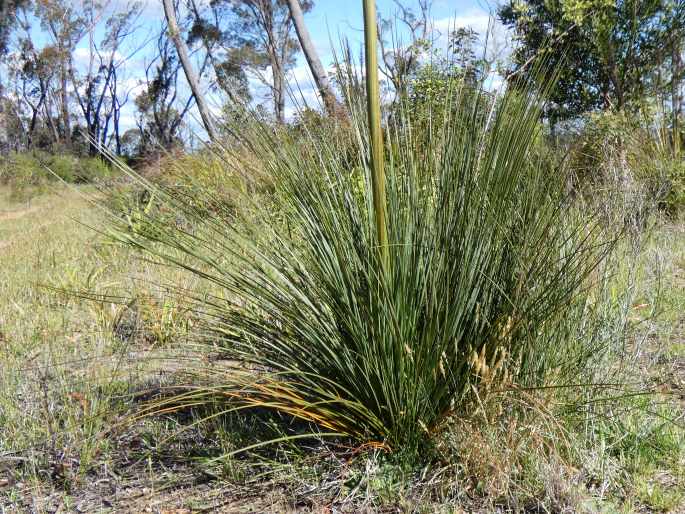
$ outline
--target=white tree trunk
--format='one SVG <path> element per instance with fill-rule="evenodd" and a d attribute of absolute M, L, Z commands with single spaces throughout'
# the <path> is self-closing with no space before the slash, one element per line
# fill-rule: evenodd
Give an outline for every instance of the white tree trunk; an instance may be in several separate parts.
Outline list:
<path fill-rule="evenodd" d="M 296 31 L 299 41 L 308 64 L 327 111 L 332 115 L 336 113 L 339 109 L 337 100 L 329 82 L 328 77 L 322 64 L 305 23 L 302 9 L 299 0 L 288 0 L 288 4 L 290 12 Z"/>
<path fill-rule="evenodd" d="M 211 141 L 217 141 L 217 136 L 206 102 L 200 91 L 199 81 L 192 67 L 188 54 L 187 48 L 181 36 L 180 30 L 177 23 L 175 9 L 172 0 L 163 0 L 164 9 L 169 29 L 169 34 L 175 46 L 192 93 L 194 97 L 204 126 Z"/>

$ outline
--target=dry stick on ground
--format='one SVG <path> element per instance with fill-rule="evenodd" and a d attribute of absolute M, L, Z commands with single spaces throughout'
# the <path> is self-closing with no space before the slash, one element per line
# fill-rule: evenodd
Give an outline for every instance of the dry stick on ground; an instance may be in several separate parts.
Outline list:
<path fill-rule="evenodd" d="M 196 103 L 205 128 L 211 141 L 217 141 L 217 136 L 207 105 L 203 96 L 200 91 L 199 81 L 192 67 L 188 54 L 187 48 L 181 37 L 179 28 L 176 19 L 175 8 L 171 0 L 163 0 L 163 4 L 169 30 L 170 37 L 174 43 L 188 82 Z"/>

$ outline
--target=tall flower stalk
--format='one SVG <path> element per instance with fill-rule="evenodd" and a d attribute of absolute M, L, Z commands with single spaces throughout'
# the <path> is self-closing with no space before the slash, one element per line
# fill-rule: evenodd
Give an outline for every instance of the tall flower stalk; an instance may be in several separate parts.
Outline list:
<path fill-rule="evenodd" d="M 378 248 L 380 255 L 380 259 L 385 272 L 389 271 L 389 258 L 386 214 L 385 171 L 383 141 L 381 125 L 380 91 L 379 84 L 377 56 L 377 22 L 375 0 L 363 0 L 364 18 L 367 107 L 369 129 L 371 170 L 371 179 L 373 194 L 373 202 Z"/>

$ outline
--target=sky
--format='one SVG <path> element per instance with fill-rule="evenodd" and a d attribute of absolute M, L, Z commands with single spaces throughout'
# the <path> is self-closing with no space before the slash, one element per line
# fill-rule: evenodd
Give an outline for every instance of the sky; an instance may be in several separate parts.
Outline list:
<path fill-rule="evenodd" d="M 305 20 L 324 66 L 331 66 L 334 61 L 335 48 L 341 39 L 349 40 L 353 49 L 361 47 L 363 40 L 363 23 L 362 0 L 317 0 L 313 9 L 305 15 Z M 483 0 L 434 0 L 431 13 L 436 30 L 444 36 L 453 27 L 469 26 L 481 34 L 487 31 L 491 13 L 495 12 L 496 5 L 490 0 L 490 4 Z M 308 67 L 303 55 L 299 54 L 296 67 L 290 72 L 291 80 L 297 84 L 298 96 L 301 90 L 306 101 L 315 102 L 316 94 Z M 397 6 L 393 0 L 377 0 L 377 8 L 379 16 L 389 19 L 397 10 Z M 418 2 L 414 0 L 406 0 L 402 3 L 418 12 Z M 295 108 L 291 103 L 287 109 L 287 116 L 292 117 L 295 113 Z"/>
<path fill-rule="evenodd" d="M 305 20 L 324 65 L 328 67 L 333 63 L 334 48 L 341 39 L 349 40 L 353 49 L 360 48 L 363 36 L 362 0 L 316 0 L 313 10 L 305 14 Z M 487 31 L 489 21 L 496 8 L 495 0 L 434 0 L 431 13 L 434 26 L 438 34 L 444 35 L 452 28 L 469 26 L 481 34 Z M 122 112 L 122 131 L 135 127 L 135 106 L 133 102 L 136 93 L 142 91 L 145 66 L 151 59 L 152 44 L 149 49 L 144 47 L 122 64 L 119 75 L 124 81 L 125 86 L 131 90 L 130 100 Z M 128 49 L 122 49 L 122 57 L 130 54 L 130 49 L 151 38 L 164 18 L 161 0 L 144 0 L 144 9 L 139 20 L 140 27 Z M 292 90 L 297 90 L 308 104 L 316 104 L 316 92 L 304 57 L 300 54 L 288 77 Z M 377 0 L 378 15 L 384 18 L 390 18 L 398 10 L 394 0 Z M 89 56 L 88 41 L 85 37 L 79 44 L 75 53 L 78 68 L 86 65 Z M 256 79 L 251 79 L 255 101 L 269 105 L 265 88 L 260 87 Z M 35 24 L 31 34 L 37 47 L 44 45 L 49 39 Z M 126 0 L 110 0 L 108 6 L 111 12 L 126 8 Z M 220 99 L 208 93 L 209 103 L 212 109 L 218 112 L 220 108 Z M 296 113 L 295 103 L 288 101 L 285 115 L 291 119 Z M 403 4 L 418 10 L 418 0 L 404 0 Z M 193 109 L 191 124 L 198 128 L 197 114 Z M 104 28 L 100 28 L 96 37 L 101 37 Z M 79 3 L 83 0 L 70 0 Z"/>

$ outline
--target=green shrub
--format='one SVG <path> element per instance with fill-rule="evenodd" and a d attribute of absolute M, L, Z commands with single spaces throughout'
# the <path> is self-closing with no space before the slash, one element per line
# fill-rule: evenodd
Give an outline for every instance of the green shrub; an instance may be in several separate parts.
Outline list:
<path fill-rule="evenodd" d="M 674 215 L 684 204 L 685 191 L 684 166 L 682 156 L 675 154 L 671 146 L 663 135 L 663 129 L 659 128 L 656 121 L 644 120 L 624 112 L 604 112 L 591 115 L 585 121 L 582 133 L 571 151 L 570 165 L 575 173 L 577 187 L 587 195 L 598 197 L 609 191 L 612 203 L 643 217 L 638 211 L 658 207 Z"/>
<path fill-rule="evenodd" d="M 110 167 L 106 160 L 101 157 L 92 157 L 90 158 L 83 158 L 79 159 L 76 169 L 76 177 L 79 182 L 95 182 L 99 180 L 106 179 L 112 175 Z"/>
<path fill-rule="evenodd" d="M 8 185 L 19 191 L 29 188 L 41 189 L 58 179 L 71 183 L 89 183 L 106 178 L 111 175 L 109 164 L 100 157 L 91 158 L 74 156 L 69 154 L 50 154 L 40 151 L 12 153 L 2 160 L 0 167 L 0 183 Z"/>
<path fill-rule="evenodd" d="M 66 182 L 72 183 L 76 181 L 76 172 L 77 158 L 69 155 L 49 155 L 44 160 L 44 165 L 53 173 Z"/>
<path fill-rule="evenodd" d="M 172 216 L 157 218 L 152 210 L 142 212 L 135 229 L 115 215 L 112 236 L 170 265 L 182 267 L 221 291 L 214 296 L 186 294 L 202 317 L 196 336 L 236 366 L 208 366 L 201 360 L 196 371 L 202 375 L 185 400 L 192 404 L 223 397 L 229 410 L 253 406 L 273 409 L 317 425 L 327 436 L 342 436 L 416 456 L 449 417 L 466 413 L 477 400 L 473 390 L 484 387 L 560 385 L 575 381 L 589 356 L 600 350 L 575 334 L 586 308 L 588 277 L 610 246 L 597 243 L 597 227 L 568 204 L 562 177 L 534 155 L 542 100 L 528 88 L 522 94 L 510 90 L 496 103 L 487 95 L 456 88 L 445 100 L 455 106 L 428 126 L 409 114 L 386 130 L 388 226 L 390 262 L 388 272 L 381 271 L 369 183 L 368 144 L 363 106 L 352 103 L 352 132 L 357 134 L 358 160 L 353 167 L 339 152 L 335 138 L 308 137 L 308 152 L 288 136 L 258 122 L 241 126 L 242 144 L 226 149 L 225 172 L 241 171 L 247 147 L 272 176 L 275 191 L 269 197 L 242 195 L 242 204 L 254 207 L 208 217 L 205 205 L 219 205 L 214 192 L 155 186 L 138 177 Z M 410 143 L 415 136 L 427 145 L 419 155 Z"/>
<path fill-rule="evenodd" d="M 14 201 L 22 201 L 26 200 L 35 194 L 39 194 L 45 190 L 49 182 L 48 176 L 34 155 L 26 153 L 12 153 L 0 160 L 0 184 L 11 187 L 11 196 Z"/>
<path fill-rule="evenodd" d="M 664 164 L 666 177 L 668 181 L 667 186 L 667 191 L 662 202 L 663 206 L 670 214 L 675 215 L 681 212 L 685 211 L 685 161 L 682 157 L 679 159 L 669 159 Z"/>
<path fill-rule="evenodd" d="M 36 162 L 29 154 L 11 153 L 0 161 L 0 182 L 3 184 L 9 184 L 10 182 L 21 183 L 34 183 L 38 181 Z"/>

